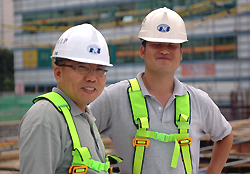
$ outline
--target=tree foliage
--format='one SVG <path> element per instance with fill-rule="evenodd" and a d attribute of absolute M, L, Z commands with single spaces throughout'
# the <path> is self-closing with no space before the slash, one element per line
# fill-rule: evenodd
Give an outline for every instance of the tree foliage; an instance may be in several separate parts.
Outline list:
<path fill-rule="evenodd" d="M 14 91 L 14 65 L 13 61 L 14 57 L 13 55 L 13 51 L 12 51 L 5 49 L 0 49 L 0 92 L 9 91 Z"/>

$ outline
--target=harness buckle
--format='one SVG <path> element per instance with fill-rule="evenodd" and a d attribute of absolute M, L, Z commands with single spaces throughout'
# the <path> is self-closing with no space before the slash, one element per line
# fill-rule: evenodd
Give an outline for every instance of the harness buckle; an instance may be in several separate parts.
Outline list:
<path fill-rule="evenodd" d="M 148 145 L 149 147 L 150 141 L 149 139 L 138 138 L 134 138 L 132 142 L 132 143 L 134 147 L 137 146 L 145 146 L 147 149 Z M 144 143 L 142 142 L 138 142 L 140 141 L 144 141 Z"/>
<path fill-rule="evenodd" d="M 192 138 L 184 138 L 183 139 L 179 139 L 176 141 L 180 144 L 178 145 L 190 145 L 191 147 L 192 142 Z M 185 142 L 182 142 L 183 141 Z M 188 141 L 188 142 L 187 143 L 187 141 Z"/>
<path fill-rule="evenodd" d="M 85 174 L 87 172 L 88 168 L 87 166 L 83 165 L 71 165 L 70 169 L 69 170 L 69 174 Z M 78 170 L 81 169 L 81 172 L 77 172 L 76 170 Z"/>
<path fill-rule="evenodd" d="M 113 172 L 113 167 L 110 167 L 109 172 L 109 174 L 112 174 Z"/>

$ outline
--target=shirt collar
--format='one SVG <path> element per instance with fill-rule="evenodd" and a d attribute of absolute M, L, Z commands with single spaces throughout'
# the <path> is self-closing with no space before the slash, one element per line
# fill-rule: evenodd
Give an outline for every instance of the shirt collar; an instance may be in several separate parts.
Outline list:
<path fill-rule="evenodd" d="M 93 115 L 89 107 L 88 105 L 85 110 L 85 113 L 82 114 L 86 114 L 89 121 L 91 123 L 95 122 L 96 119 Z"/>
<path fill-rule="evenodd" d="M 90 110 L 87 105 L 87 108 L 86 106 L 85 113 L 83 113 L 73 101 L 66 95 L 63 91 L 56 87 L 55 86 L 52 90 L 52 92 L 55 92 L 59 94 L 66 100 L 69 105 L 71 109 L 70 111 L 73 117 L 74 116 L 78 116 L 80 115 L 84 117 L 88 117 L 87 118 L 90 122 L 94 122 L 95 120 L 95 119 Z"/>
<path fill-rule="evenodd" d="M 182 96 L 188 93 L 186 92 L 188 91 L 185 85 L 181 82 L 175 77 L 174 78 L 174 90 L 173 95 L 176 96 Z"/>
<path fill-rule="evenodd" d="M 139 84 L 144 97 L 148 95 L 148 96 L 152 96 L 151 93 L 150 95 L 147 89 L 144 84 L 143 80 L 142 79 L 143 74 L 144 76 L 144 72 L 141 72 L 137 74 L 137 79 Z"/>

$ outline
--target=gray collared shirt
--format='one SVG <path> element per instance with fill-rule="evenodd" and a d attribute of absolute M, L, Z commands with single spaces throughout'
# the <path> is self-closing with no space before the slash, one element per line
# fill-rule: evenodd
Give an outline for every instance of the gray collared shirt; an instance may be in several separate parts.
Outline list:
<path fill-rule="evenodd" d="M 148 92 L 142 80 L 143 73 L 139 73 L 137 76 L 143 94 L 146 99 L 149 116 L 149 123 L 150 127 L 148 130 L 161 133 L 172 134 L 178 133 L 178 130 L 174 122 L 175 114 L 175 96 L 185 94 L 189 91 L 191 102 L 191 113 L 190 136 L 193 140 L 191 147 L 191 153 L 193 168 L 193 174 L 197 174 L 198 172 L 199 161 L 200 139 L 202 137 L 206 134 L 210 134 L 211 140 L 216 141 L 220 140 L 231 133 L 231 126 L 220 112 L 220 110 L 206 93 L 189 85 L 182 83 L 176 78 L 174 80 L 174 91 L 166 106 L 163 108 L 160 102 L 156 100 L 156 98 Z M 113 142 L 116 155 L 124 159 L 119 165 L 122 174 L 131 174 L 134 155 L 134 148 L 132 144 L 132 141 L 136 133 L 136 127 L 134 123 L 127 91 L 130 83 L 126 80 L 125 80 L 109 86 L 103 92 L 90 106 L 94 116 L 96 117 L 96 124 L 101 134 L 104 134 L 109 136 Z M 181 156 L 180 154 L 176 168 L 171 168 L 171 163 L 174 147 L 174 142 L 169 142 L 167 143 L 150 139 L 150 146 L 145 151 L 142 173 L 145 174 L 164 174 L 168 173 L 175 174 L 184 174 L 185 172 Z"/>
<path fill-rule="evenodd" d="M 31 107 L 24 116 L 20 124 L 19 131 L 20 166 L 21 174 L 28 174 L 32 173 L 36 174 L 67 174 L 72 161 L 72 141 L 69 133 L 67 124 L 62 114 L 58 112 L 56 108 L 47 100 L 40 100 Z M 53 92 L 59 93 L 68 103 L 71 108 L 71 113 L 76 126 L 82 147 L 88 147 L 89 150 L 93 159 L 101 162 L 105 162 L 105 150 L 99 133 L 94 123 L 95 119 L 87 106 L 84 114 L 67 95 L 57 88 L 53 88 Z M 91 174 L 98 173 L 90 169 L 89 168 L 87 173 Z M 106 174 L 108 173 L 103 171 L 99 173 Z"/>

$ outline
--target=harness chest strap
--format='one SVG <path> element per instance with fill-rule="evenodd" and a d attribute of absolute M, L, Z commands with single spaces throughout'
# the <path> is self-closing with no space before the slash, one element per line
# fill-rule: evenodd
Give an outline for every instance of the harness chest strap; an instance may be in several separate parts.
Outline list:
<path fill-rule="evenodd" d="M 72 164 L 69 170 L 69 173 L 75 174 L 75 173 L 79 174 L 83 174 L 87 172 L 88 168 L 92 169 L 99 172 L 100 171 L 105 170 L 103 171 L 108 171 L 110 168 L 110 163 L 108 157 L 112 157 L 113 158 L 119 162 L 121 162 L 121 159 L 115 156 L 109 155 L 106 156 L 106 163 L 102 163 L 98 161 L 91 159 L 91 155 L 88 148 L 86 147 L 81 147 L 81 145 L 77 131 L 72 117 L 70 111 L 70 107 L 67 102 L 66 102 L 62 96 L 55 92 L 51 92 L 39 96 L 33 100 L 34 103 L 38 101 L 38 100 L 45 99 L 50 101 L 58 110 L 60 112 L 63 114 L 68 125 L 69 131 L 72 139 L 73 145 L 73 152 L 72 150 L 73 159 Z"/>
<path fill-rule="evenodd" d="M 190 111 L 189 95 L 187 93 L 183 96 L 176 96 L 176 124 L 178 128 L 179 132 L 178 134 L 172 134 L 168 135 L 168 134 L 149 131 L 147 130 L 149 127 L 148 117 L 148 113 L 145 99 L 142 93 L 138 82 L 136 78 L 134 79 L 130 79 L 129 81 L 131 85 L 128 89 L 129 98 L 135 123 L 137 127 L 137 131 L 135 137 L 133 141 L 133 145 L 135 148 L 135 152 L 133 170 L 133 174 L 140 174 L 142 170 L 143 160 L 145 148 L 149 147 L 150 141 L 148 138 L 164 142 L 175 142 L 175 147 L 173 153 L 172 161 L 171 163 L 171 167 L 176 168 L 180 151 L 181 151 L 185 168 L 187 174 L 192 174 L 192 165 L 190 151 L 190 146 L 193 140 L 189 136 L 188 129 L 189 131 Z"/>

